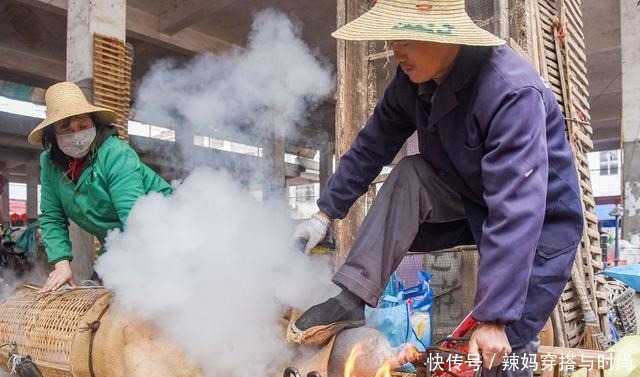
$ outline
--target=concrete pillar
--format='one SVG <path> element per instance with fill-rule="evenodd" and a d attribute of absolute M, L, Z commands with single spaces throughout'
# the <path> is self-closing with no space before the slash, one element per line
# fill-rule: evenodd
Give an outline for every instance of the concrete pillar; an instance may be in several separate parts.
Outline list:
<path fill-rule="evenodd" d="M 26 165 L 27 181 L 26 179 L 27 184 L 26 211 L 28 220 L 36 219 L 38 216 L 38 207 L 37 188 L 39 181 L 39 165 L 36 163 L 29 163 Z"/>
<path fill-rule="evenodd" d="M 197 159 L 193 157 L 194 149 L 194 139 L 195 135 L 193 129 L 186 120 L 182 122 L 176 122 L 181 124 L 174 129 L 175 133 L 175 141 L 181 154 L 177 158 L 177 163 L 181 165 L 176 167 L 175 171 L 187 171 L 192 170 L 195 166 L 194 161 Z"/>
<path fill-rule="evenodd" d="M 123 40 L 126 38 L 126 0 L 104 0 L 98 1 L 76 0 L 69 0 L 67 12 L 67 46 L 66 79 L 77 83 L 83 90 L 88 99 L 92 99 L 93 85 L 93 45 L 94 33 L 110 36 Z M 69 231 L 74 259 L 72 263 L 72 268 L 76 282 L 87 279 L 91 276 L 94 252 L 94 237 L 83 231 L 75 224 L 71 222 Z"/>
<path fill-rule="evenodd" d="M 335 149 L 335 145 L 331 142 L 326 142 L 320 150 L 319 173 L 319 183 L 320 189 L 319 194 L 323 193 L 328 179 L 333 173 L 333 166 Z"/>
<path fill-rule="evenodd" d="M 286 192 L 285 163 L 284 159 L 285 155 L 285 122 L 279 119 L 274 119 L 271 137 L 265 142 L 263 150 L 266 169 L 264 171 L 263 178 L 263 198 L 270 199 L 282 200 L 286 198 Z"/>
<path fill-rule="evenodd" d="M 9 182 L 7 182 L 3 189 L 1 197 L 2 199 L 1 213 L 2 217 L 0 220 L 3 224 L 7 224 L 10 220 L 9 194 L 10 189 L 9 188 Z"/>
<path fill-rule="evenodd" d="M 106 35 L 125 40 L 126 36 L 126 0 L 104 0 L 98 1 L 76 0 L 69 0 L 67 15 L 67 46 L 66 79 L 78 83 L 88 97 L 91 97 L 93 81 L 93 37 L 94 33 Z"/>
<path fill-rule="evenodd" d="M 624 160 L 622 175 L 624 191 L 623 196 L 625 210 L 622 227 L 622 237 L 628 240 L 632 240 L 640 235 L 640 89 L 640 7 L 637 0 L 621 0 L 621 44 L 622 66 L 622 132 Z"/>

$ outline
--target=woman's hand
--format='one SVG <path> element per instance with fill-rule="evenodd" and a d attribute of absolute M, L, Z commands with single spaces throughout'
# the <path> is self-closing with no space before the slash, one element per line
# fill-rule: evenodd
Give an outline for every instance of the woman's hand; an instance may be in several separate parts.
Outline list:
<path fill-rule="evenodd" d="M 43 287 L 39 292 L 47 292 L 55 290 L 59 288 L 66 283 L 68 283 L 75 287 L 75 284 L 73 278 L 73 274 L 68 260 L 63 260 L 56 263 L 53 271 L 49 275 L 48 279 Z"/>

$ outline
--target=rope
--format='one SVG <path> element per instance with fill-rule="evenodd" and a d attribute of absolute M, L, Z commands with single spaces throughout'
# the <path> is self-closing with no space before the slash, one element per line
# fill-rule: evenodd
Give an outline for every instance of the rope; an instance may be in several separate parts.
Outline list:
<path fill-rule="evenodd" d="M 12 354 L 8 360 L 7 364 L 8 370 L 9 368 L 11 374 L 16 374 L 16 367 L 22 363 L 22 361 L 23 357 L 19 355 L 14 353 L 15 354 Z"/>
<path fill-rule="evenodd" d="M 87 324 L 87 326 L 80 329 L 82 331 L 91 331 L 90 341 L 89 346 L 89 353 L 88 357 L 89 361 L 89 371 L 91 377 L 96 377 L 94 370 L 93 361 L 93 347 L 94 343 L 95 335 L 100 326 L 100 321 L 103 316 L 106 312 L 110 305 L 107 303 L 96 320 Z"/>

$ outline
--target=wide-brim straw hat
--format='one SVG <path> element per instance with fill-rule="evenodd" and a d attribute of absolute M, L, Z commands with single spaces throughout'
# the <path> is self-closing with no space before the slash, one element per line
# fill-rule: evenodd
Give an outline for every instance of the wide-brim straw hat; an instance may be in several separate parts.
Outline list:
<path fill-rule="evenodd" d="M 117 115 L 115 111 L 105 108 L 95 106 L 88 102 L 81 89 L 75 83 L 69 82 L 60 82 L 49 87 L 45 93 L 46 113 L 46 118 L 32 130 L 28 137 L 29 144 L 41 144 L 44 130 L 47 127 L 65 118 L 86 113 L 90 113 L 94 115 L 100 123 L 109 124 L 115 122 Z"/>
<path fill-rule="evenodd" d="M 367 40 L 380 40 L 384 41 L 403 40 L 427 41 L 452 44 L 482 46 L 491 46 L 504 44 L 506 42 L 476 25 L 466 13 L 464 0 L 427 0 L 423 1 L 409 0 L 378 0 L 374 6 L 364 14 L 335 31 L 332 36 L 339 39 L 358 41 Z"/>

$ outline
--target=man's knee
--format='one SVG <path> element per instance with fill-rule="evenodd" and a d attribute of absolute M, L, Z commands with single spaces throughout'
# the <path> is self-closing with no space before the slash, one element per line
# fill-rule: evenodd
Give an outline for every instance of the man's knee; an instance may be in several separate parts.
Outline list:
<path fill-rule="evenodd" d="M 402 158 L 396 165 L 393 169 L 391 174 L 404 177 L 409 176 L 418 176 L 418 171 L 423 173 L 427 170 L 429 170 L 429 166 L 420 155 L 412 155 Z"/>

